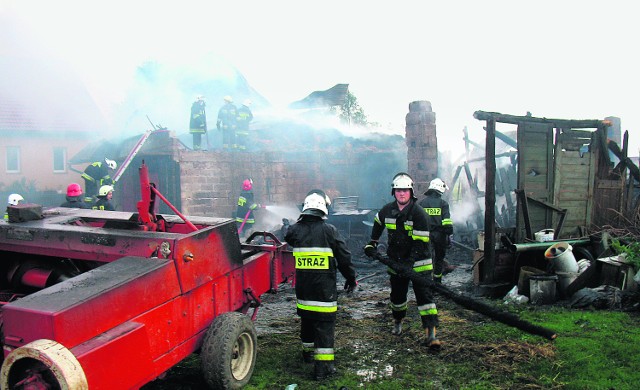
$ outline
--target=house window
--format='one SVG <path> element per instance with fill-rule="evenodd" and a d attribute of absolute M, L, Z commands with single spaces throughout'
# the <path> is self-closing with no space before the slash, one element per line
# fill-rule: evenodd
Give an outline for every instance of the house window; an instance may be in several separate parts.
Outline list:
<path fill-rule="evenodd" d="M 53 147 L 53 169 L 54 173 L 66 173 L 66 148 L 62 147 Z"/>
<path fill-rule="evenodd" d="M 20 173 L 20 148 L 17 146 L 8 146 L 6 149 L 6 173 Z"/>

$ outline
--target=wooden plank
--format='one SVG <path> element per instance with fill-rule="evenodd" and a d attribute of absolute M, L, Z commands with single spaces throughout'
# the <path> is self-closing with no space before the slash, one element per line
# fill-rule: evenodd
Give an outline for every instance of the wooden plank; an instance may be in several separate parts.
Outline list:
<path fill-rule="evenodd" d="M 604 125 L 606 121 L 600 120 L 570 120 L 562 119 L 542 118 L 523 116 L 508 115 L 494 112 L 476 111 L 474 114 L 474 118 L 481 120 L 487 120 L 491 119 L 501 123 L 521 124 L 525 123 L 530 124 L 545 124 L 551 127 L 564 128 L 564 129 L 577 128 L 597 128 Z"/>

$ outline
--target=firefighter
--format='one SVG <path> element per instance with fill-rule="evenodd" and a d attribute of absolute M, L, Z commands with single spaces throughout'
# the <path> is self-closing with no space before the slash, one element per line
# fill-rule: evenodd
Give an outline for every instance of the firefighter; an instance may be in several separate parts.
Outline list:
<path fill-rule="evenodd" d="M 370 257 L 377 255 L 377 247 L 379 239 L 386 227 L 388 236 L 387 254 L 392 261 L 412 267 L 414 271 L 431 278 L 433 269 L 429 246 L 428 217 L 423 208 L 416 204 L 416 198 L 413 191 L 413 180 L 407 173 L 401 172 L 393 177 L 391 194 L 396 200 L 385 205 L 375 216 L 371 236 L 371 240 L 364 248 L 365 254 Z M 436 329 L 438 325 L 438 315 L 432 292 L 427 285 L 422 283 L 418 285 L 414 283 L 413 288 L 426 337 L 424 344 L 431 349 L 439 349 L 441 344 L 436 335 Z M 405 276 L 400 276 L 389 267 L 391 289 L 390 296 L 390 307 L 394 321 L 392 334 L 399 336 L 402 332 L 402 324 L 406 315 L 408 303 L 407 296 L 410 279 Z"/>
<path fill-rule="evenodd" d="M 244 237 L 246 231 L 251 231 L 256 222 L 254 216 L 254 210 L 260 206 L 254 202 L 254 194 L 252 190 L 252 186 L 253 182 L 251 178 L 243 180 L 242 189 L 238 199 L 236 213 L 236 220 L 240 237 Z"/>
<path fill-rule="evenodd" d="M 68 185 L 66 195 L 66 202 L 62 203 L 59 207 L 75 208 L 86 209 L 90 209 L 89 205 L 83 201 L 83 194 L 82 189 L 80 185 L 76 183 L 72 183 Z"/>
<path fill-rule="evenodd" d="M 24 199 L 20 194 L 14 193 L 9 195 L 8 200 L 8 206 L 16 206 L 21 203 Z M 9 218 L 7 210 L 4 215 L 4 219 L 6 222 Z"/>
<path fill-rule="evenodd" d="M 233 100 L 231 96 L 225 96 L 224 99 L 225 104 L 219 109 L 217 120 L 217 129 L 222 131 L 223 135 L 223 148 L 228 149 L 230 148 L 235 149 L 238 147 L 236 139 L 237 120 L 238 112 L 236 107 L 233 103 Z"/>
<path fill-rule="evenodd" d="M 110 171 L 117 169 L 117 163 L 113 160 L 105 157 L 104 162 L 98 161 L 91 164 L 85 169 L 81 176 L 84 180 L 85 184 L 85 202 L 89 203 L 93 203 L 98 193 L 98 189 L 104 185 L 112 185 L 113 181 L 110 175 Z"/>
<path fill-rule="evenodd" d="M 350 294 L 357 287 L 356 272 L 352 265 L 350 251 L 335 226 L 324 222 L 327 218 L 329 199 L 322 190 L 312 190 L 305 198 L 301 215 L 295 224 L 290 226 L 284 240 L 291 245 L 296 264 L 295 286 L 297 303 L 297 313 L 301 319 L 300 337 L 302 344 L 302 360 L 307 363 L 314 363 L 314 380 L 321 380 L 336 373 L 334 358 L 335 327 L 337 307 L 337 269 L 345 279 L 344 289 Z"/>
<path fill-rule="evenodd" d="M 191 109 L 190 123 L 189 127 L 189 131 L 193 136 L 193 150 L 201 150 L 201 141 L 202 135 L 208 138 L 207 131 L 206 115 L 205 106 L 205 101 L 204 96 L 197 96 L 196 101 L 192 104 Z"/>
<path fill-rule="evenodd" d="M 92 209 L 97 210 L 102 210 L 115 211 L 115 208 L 111 202 L 113 195 L 114 187 L 110 185 L 105 185 L 100 188 L 98 195 L 98 199 Z"/>
<path fill-rule="evenodd" d="M 238 147 L 239 150 L 243 151 L 247 149 L 247 142 L 249 135 L 249 124 L 253 119 L 253 115 L 250 106 L 252 102 L 248 99 L 246 99 L 238 110 L 237 121 L 237 128 L 236 135 Z"/>
<path fill-rule="evenodd" d="M 433 274 L 433 280 L 437 283 L 441 283 L 443 274 L 451 273 L 455 268 L 447 263 L 445 259 L 446 251 L 449 246 L 450 241 L 450 237 L 453 233 L 453 223 L 450 214 L 450 208 L 448 202 L 441 197 L 449 188 L 440 178 L 436 178 L 431 181 L 427 191 L 423 194 L 427 196 L 418 203 L 425 210 L 428 215 L 429 229 L 429 237 L 433 252 L 434 269 Z"/>

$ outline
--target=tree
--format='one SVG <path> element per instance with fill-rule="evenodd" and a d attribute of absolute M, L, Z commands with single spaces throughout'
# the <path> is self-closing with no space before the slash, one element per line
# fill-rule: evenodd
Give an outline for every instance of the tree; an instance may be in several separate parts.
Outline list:
<path fill-rule="evenodd" d="M 365 115 L 364 110 L 360 106 L 356 97 L 352 93 L 348 91 L 343 104 L 338 109 L 333 111 L 338 111 L 340 119 L 344 122 L 348 124 L 352 124 L 366 126 L 369 124 L 367 120 L 367 116 Z"/>

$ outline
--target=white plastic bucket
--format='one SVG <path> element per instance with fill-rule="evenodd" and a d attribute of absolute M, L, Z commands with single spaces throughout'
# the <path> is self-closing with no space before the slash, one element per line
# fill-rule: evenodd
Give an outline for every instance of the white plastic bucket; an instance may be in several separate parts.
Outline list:
<path fill-rule="evenodd" d="M 565 242 L 559 242 L 549 247 L 545 252 L 545 258 L 551 262 L 551 267 L 554 272 L 563 272 L 578 273 L 579 269 L 577 262 L 573 254 L 571 245 Z"/>
<path fill-rule="evenodd" d="M 534 234 L 535 241 L 540 242 L 544 242 L 553 241 L 554 237 L 554 229 L 544 229 L 539 231 Z"/>

